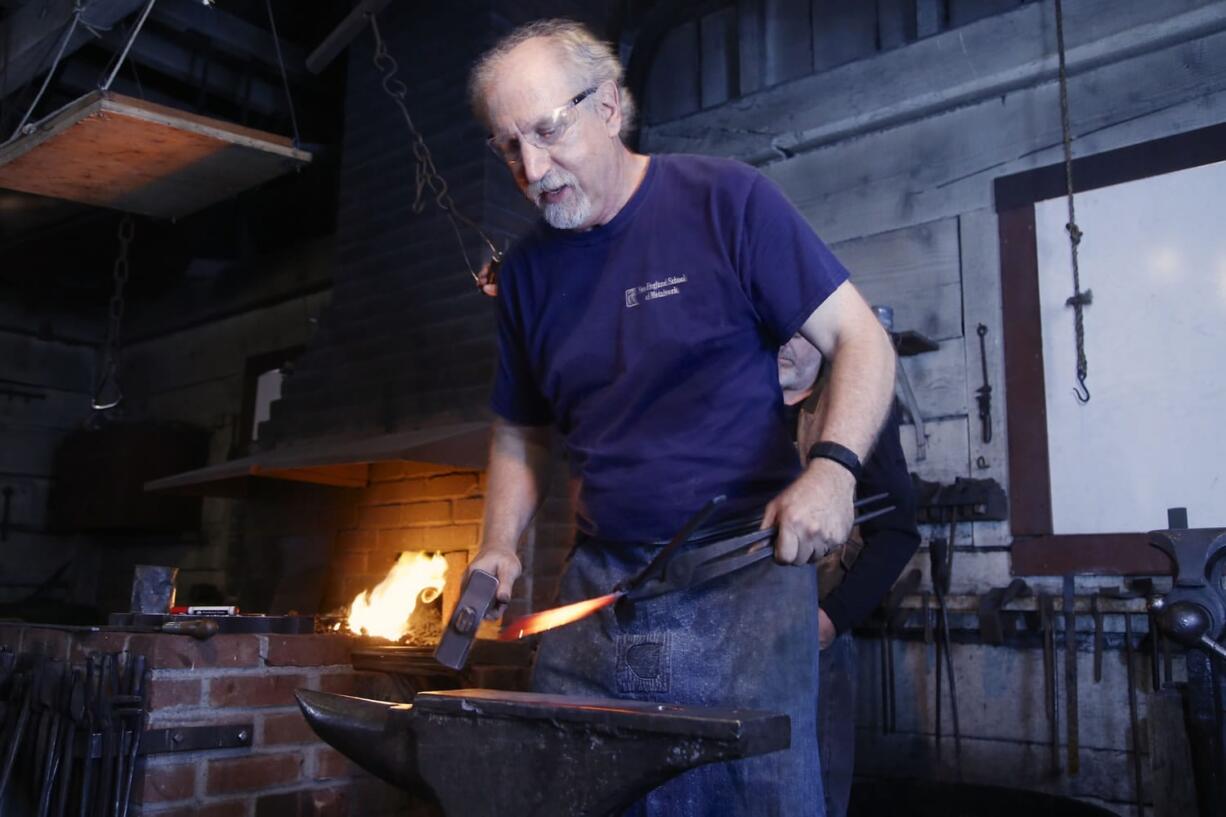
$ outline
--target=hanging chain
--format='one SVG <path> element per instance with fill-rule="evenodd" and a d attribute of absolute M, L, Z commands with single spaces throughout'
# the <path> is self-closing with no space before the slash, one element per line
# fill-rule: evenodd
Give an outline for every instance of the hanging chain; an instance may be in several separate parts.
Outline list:
<path fill-rule="evenodd" d="M 1054 0 L 1056 21 L 1056 31 L 1059 68 L 1059 90 L 1063 147 L 1068 209 L 1068 221 L 1066 225 L 1070 244 L 1074 294 L 1066 300 L 1066 306 L 1073 307 L 1076 350 L 1076 374 L 1079 385 L 1073 392 L 1080 403 L 1089 403 L 1090 395 L 1086 382 L 1088 367 L 1085 350 L 1084 308 L 1092 303 L 1092 292 L 1088 289 L 1083 292 L 1080 287 L 1078 250 L 1083 234 L 1075 220 L 1073 170 L 1071 145 L 1072 139 L 1068 102 L 1066 56 L 1064 38 L 1062 4 L 1061 0 Z"/>
<path fill-rule="evenodd" d="M 421 133 L 417 130 L 406 105 L 407 87 L 396 75 L 398 68 L 396 60 L 391 56 L 381 35 L 375 16 L 369 15 L 375 42 L 374 65 L 382 75 L 382 87 L 401 112 L 413 140 L 412 149 L 415 162 L 415 194 L 411 212 L 419 215 L 425 208 L 427 190 L 432 193 L 435 203 L 446 216 L 454 232 L 467 268 L 474 281 L 480 283 L 479 275 L 470 260 L 461 231 L 461 225 L 475 231 L 489 249 L 493 263 L 500 263 L 502 255 L 491 239 L 478 224 L 459 211 L 450 195 L 447 183 L 436 168 L 432 155 Z"/>
<path fill-rule="evenodd" d="M 113 408 L 121 402 L 123 396 L 117 378 L 122 321 L 125 310 L 124 289 L 130 275 L 129 248 L 134 235 L 135 224 L 131 215 L 127 214 L 121 219 L 118 230 L 119 250 L 113 266 L 113 292 L 108 305 L 108 324 L 100 373 L 95 390 L 92 405 L 95 410 L 105 410 Z"/>

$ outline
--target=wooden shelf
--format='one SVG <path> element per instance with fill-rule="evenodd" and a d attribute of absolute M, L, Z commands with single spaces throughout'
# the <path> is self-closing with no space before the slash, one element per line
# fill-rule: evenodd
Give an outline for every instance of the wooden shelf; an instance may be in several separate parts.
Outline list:
<path fill-rule="evenodd" d="M 900 332 L 891 332 L 898 355 L 905 357 L 938 350 L 939 344 L 921 333 L 913 330 L 908 330 Z"/>
<path fill-rule="evenodd" d="M 312 154 L 295 148 L 288 138 L 114 94 L 93 92 L 34 124 L 27 133 L 0 146 L 0 187 L 156 217 L 179 218 L 237 194 L 310 162 Z"/>

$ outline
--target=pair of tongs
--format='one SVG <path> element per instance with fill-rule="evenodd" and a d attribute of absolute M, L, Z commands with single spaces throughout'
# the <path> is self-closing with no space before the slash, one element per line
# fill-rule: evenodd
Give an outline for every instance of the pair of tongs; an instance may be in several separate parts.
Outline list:
<path fill-rule="evenodd" d="M 623 590 L 626 598 L 631 601 L 650 598 L 670 592 L 698 586 L 712 580 L 743 569 L 772 556 L 775 550 L 768 545 L 778 531 L 775 527 L 756 530 L 679 553 L 674 553 L 679 543 L 675 540 L 670 542 L 645 570 L 617 590 Z M 896 506 L 888 505 L 857 515 L 853 520 L 853 526 L 893 511 Z M 856 501 L 853 506 L 857 511 L 887 498 L 888 493 L 881 493 Z M 703 521 L 724 498 L 718 496 L 700 511 Z"/>
<path fill-rule="evenodd" d="M 508 624 L 499 636 L 504 640 L 514 640 L 577 621 L 624 598 L 632 602 L 698 586 L 716 578 L 738 571 L 772 556 L 774 551 L 768 544 L 777 532 L 775 528 L 760 529 L 678 553 L 679 549 L 726 499 L 719 495 L 705 504 L 637 575 L 617 584 L 609 594 L 524 616 Z M 890 512 L 896 506 L 888 505 L 857 515 L 852 522 L 856 525 Z M 889 494 L 881 493 L 856 501 L 853 507 L 861 509 L 887 498 Z"/>

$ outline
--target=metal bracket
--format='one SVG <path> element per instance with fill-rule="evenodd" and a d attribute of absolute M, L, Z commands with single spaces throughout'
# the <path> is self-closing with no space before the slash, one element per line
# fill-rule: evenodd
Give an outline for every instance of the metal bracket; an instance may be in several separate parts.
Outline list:
<path fill-rule="evenodd" d="M 253 738 L 253 723 L 225 725 L 187 726 L 147 730 L 142 735 L 138 755 L 162 754 L 176 752 L 203 751 L 251 747 Z M 103 733 L 97 732 L 81 736 L 76 753 L 77 757 L 101 758 L 103 754 Z"/>

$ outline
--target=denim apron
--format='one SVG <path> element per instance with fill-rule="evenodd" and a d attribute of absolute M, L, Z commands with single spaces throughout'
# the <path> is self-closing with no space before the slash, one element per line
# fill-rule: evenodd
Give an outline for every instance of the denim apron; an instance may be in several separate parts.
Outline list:
<path fill-rule="evenodd" d="M 782 567 L 769 559 L 699 586 L 634 603 L 632 616 L 620 604 L 543 635 L 533 671 L 532 689 L 545 693 L 607 697 L 691 705 L 762 710 L 787 714 L 791 721 L 791 749 L 756 757 L 707 765 L 685 772 L 654 790 L 624 813 L 624 817 L 822 817 L 824 806 L 816 732 L 818 664 L 817 585 L 813 567 Z M 580 536 L 559 585 L 559 605 L 607 593 L 619 581 L 639 573 L 661 546 L 603 542 Z"/>

